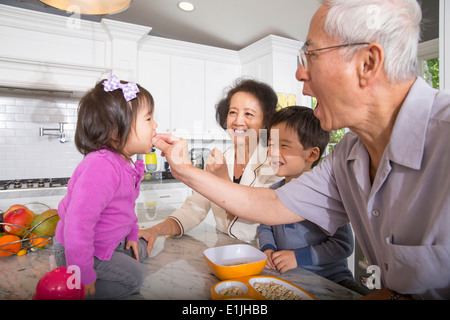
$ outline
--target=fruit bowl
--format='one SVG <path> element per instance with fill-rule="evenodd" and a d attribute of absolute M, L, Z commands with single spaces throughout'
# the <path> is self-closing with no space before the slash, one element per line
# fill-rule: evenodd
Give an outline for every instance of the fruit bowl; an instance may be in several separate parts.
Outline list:
<path fill-rule="evenodd" d="M 237 244 L 235 245 L 230 245 L 206 249 L 203 253 L 205 259 L 210 269 L 217 278 L 223 280 L 248 276 L 260 274 L 266 264 L 267 256 L 262 252 L 251 245 L 241 244 Z"/>
<path fill-rule="evenodd" d="M 25 205 L 12 205 L 7 211 L 2 214 L 2 219 L 0 222 L 0 232 L 5 230 L 5 233 L 0 233 L 0 256 L 9 256 L 14 254 L 21 255 L 26 254 L 28 250 L 34 251 L 39 250 L 51 242 L 54 234 L 54 230 L 59 219 L 56 209 L 50 209 L 47 205 L 40 203 L 32 203 Z M 49 209 L 39 214 L 34 213 L 36 205 L 43 206 Z M 8 235 L 8 242 L 7 240 L 1 236 Z M 33 211 L 29 210 L 30 206 L 34 206 Z M 10 241 L 10 237 L 16 237 Z"/>

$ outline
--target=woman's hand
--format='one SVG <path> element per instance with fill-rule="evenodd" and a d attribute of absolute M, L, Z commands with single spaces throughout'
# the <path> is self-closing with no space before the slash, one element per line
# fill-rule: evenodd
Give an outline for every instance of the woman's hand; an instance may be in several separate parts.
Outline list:
<path fill-rule="evenodd" d="M 148 244 L 147 247 L 147 254 L 149 255 L 153 248 L 155 242 L 159 235 L 159 232 L 153 227 L 151 228 L 143 229 L 144 230 L 139 230 L 139 238 L 142 238 L 146 240 Z"/>
<path fill-rule="evenodd" d="M 181 234 L 181 228 L 175 220 L 171 218 L 167 218 L 167 219 L 156 225 L 150 228 L 139 230 L 139 237 L 144 239 L 148 242 L 147 249 L 147 254 L 149 255 L 153 248 L 154 244 L 156 240 L 159 236 L 177 236 Z"/>
<path fill-rule="evenodd" d="M 206 171 L 207 171 L 215 175 L 224 179 L 230 180 L 228 173 L 228 169 L 225 157 L 224 157 L 222 152 L 216 148 L 214 148 L 211 153 L 207 160 L 206 165 Z"/>

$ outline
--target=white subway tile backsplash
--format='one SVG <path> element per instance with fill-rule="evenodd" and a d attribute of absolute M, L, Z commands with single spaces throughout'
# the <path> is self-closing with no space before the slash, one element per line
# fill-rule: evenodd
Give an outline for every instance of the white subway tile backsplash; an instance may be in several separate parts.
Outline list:
<path fill-rule="evenodd" d="M 77 117 L 78 99 L 54 97 L 48 97 L 25 95 L 11 95 L 3 92 L 0 96 L 0 180 L 36 178 L 65 177 L 70 177 L 83 156 L 77 150 L 73 141 L 76 125 Z M 39 137 L 39 127 L 52 128 L 59 128 L 58 122 L 66 122 L 64 128 L 69 142 L 61 144 L 58 137 L 48 136 Z"/>
<path fill-rule="evenodd" d="M 15 119 L 15 118 L 14 114 L 0 113 L 0 121 L 14 121 Z"/>

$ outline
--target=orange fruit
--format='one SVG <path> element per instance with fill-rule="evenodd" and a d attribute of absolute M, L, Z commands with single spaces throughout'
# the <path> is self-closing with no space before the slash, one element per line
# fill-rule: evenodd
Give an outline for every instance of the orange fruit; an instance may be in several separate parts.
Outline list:
<path fill-rule="evenodd" d="M 51 242 L 52 238 L 50 237 L 39 237 L 32 233 L 31 234 L 30 239 L 29 239 L 31 247 L 32 246 L 39 247 L 43 247 Z"/>
<path fill-rule="evenodd" d="M 18 236 L 14 235 L 6 235 L 1 237 L 0 238 L 0 257 L 5 257 L 10 256 L 14 253 L 16 253 L 22 249 L 20 239 Z M 4 252 L 7 251 L 9 252 Z"/>
<path fill-rule="evenodd" d="M 27 250 L 25 249 L 20 250 L 18 253 L 17 251 L 17 256 L 22 256 L 26 254 L 27 252 Z"/>

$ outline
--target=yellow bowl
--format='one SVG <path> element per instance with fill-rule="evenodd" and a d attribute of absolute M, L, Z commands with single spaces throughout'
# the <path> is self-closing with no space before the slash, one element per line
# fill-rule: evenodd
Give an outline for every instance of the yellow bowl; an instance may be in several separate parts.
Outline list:
<path fill-rule="evenodd" d="M 263 269 L 266 263 L 267 258 L 265 254 L 251 245 L 241 244 L 237 244 L 235 245 L 231 245 L 212 248 L 204 250 L 203 254 L 209 267 L 216 277 L 222 280 L 244 277 L 254 275 L 258 275 Z"/>

